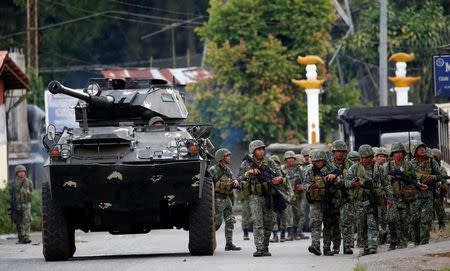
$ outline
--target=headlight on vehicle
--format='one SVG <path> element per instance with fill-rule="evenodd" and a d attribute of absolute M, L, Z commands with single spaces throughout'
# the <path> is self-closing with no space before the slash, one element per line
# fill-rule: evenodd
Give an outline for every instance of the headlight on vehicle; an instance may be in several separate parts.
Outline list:
<path fill-rule="evenodd" d="M 68 149 L 62 149 L 60 153 L 61 158 L 66 159 L 70 158 L 71 154 L 71 151 Z"/>
<path fill-rule="evenodd" d="M 189 145 L 188 148 L 188 153 L 192 155 L 200 153 L 199 152 L 199 146 L 197 144 L 193 143 Z"/>
<path fill-rule="evenodd" d="M 188 155 L 188 150 L 187 148 L 183 146 L 184 147 L 180 147 L 179 151 L 179 155 L 183 156 L 184 157 Z"/>

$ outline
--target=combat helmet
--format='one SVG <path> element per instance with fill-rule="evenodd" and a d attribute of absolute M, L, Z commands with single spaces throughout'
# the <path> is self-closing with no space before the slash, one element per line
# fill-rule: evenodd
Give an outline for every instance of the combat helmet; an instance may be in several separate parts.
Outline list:
<path fill-rule="evenodd" d="M 424 142 L 418 141 L 416 141 L 411 143 L 411 152 L 412 156 L 415 156 L 417 149 L 421 146 L 425 147 L 426 149 L 426 144 L 422 143 Z"/>
<path fill-rule="evenodd" d="M 26 167 L 23 165 L 17 165 L 15 168 L 15 174 L 16 174 L 21 171 L 26 172 L 27 172 Z"/>
<path fill-rule="evenodd" d="M 359 154 L 357 151 L 350 151 L 347 156 L 347 159 L 352 160 L 352 161 L 356 159 L 360 159 L 360 155 Z"/>
<path fill-rule="evenodd" d="M 302 154 L 305 158 L 305 156 L 309 156 L 311 151 L 310 148 L 303 148 L 301 152 L 301 156 Z"/>
<path fill-rule="evenodd" d="M 384 147 L 379 147 L 375 153 L 374 151 L 374 155 L 376 156 L 381 155 L 385 155 L 387 158 L 389 155 L 387 149 Z"/>
<path fill-rule="evenodd" d="M 303 165 L 305 163 L 305 159 L 304 156 L 300 154 L 297 154 L 295 155 L 296 159 L 296 163 L 300 165 Z"/>
<path fill-rule="evenodd" d="M 156 117 L 152 117 L 149 121 L 149 125 L 151 126 L 158 122 L 160 122 L 164 123 L 163 117 L 162 119 L 160 116 L 154 116 Z"/>
<path fill-rule="evenodd" d="M 313 162 L 320 161 L 324 161 L 328 160 L 328 157 L 326 151 L 320 150 L 314 150 L 310 152 L 311 161 Z"/>
<path fill-rule="evenodd" d="M 390 156 L 392 156 L 393 153 L 398 152 L 403 152 L 405 155 L 406 151 L 406 150 L 403 144 L 399 142 L 394 142 L 391 146 Z"/>
<path fill-rule="evenodd" d="M 295 153 L 292 151 L 286 151 L 284 154 L 284 160 L 291 158 L 297 159 L 296 158 Z"/>
<path fill-rule="evenodd" d="M 249 148 L 249 153 L 252 154 L 253 154 L 256 149 L 260 148 L 264 148 L 266 147 L 264 143 L 262 142 L 264 141 L 259 140 L 255 140 L 251 142 L 250 141 Z"/>
<path fill-rule="evenodd" d="M 433 148 L 432 151 L 433 156 L 436 161 L 439 162 L 441 161 L 443 156 L 442 152 L 438 149 L 437 148 Z"/>
<path fill-rule="evenodd" d="M 332 149 L 333 153 L 335 151 L 339 151 L 348 152 L 347 144 L 342 140 L 335 140 L 332 144 Z"/>
<path fill-rule="evenodd" d="M 268 158 L 274 161 L 275 162 L 280 165 L 281 163 L 281 162 L 280 158 L 276 155 L 272 155 Z"/>
<path fill-rule="evenodd" d="M 364 144 L 359 147 L 358 152 L 359 153 L 361 158 L 365 158 L 367 157 L 374 156 L 374 151 L 373 151 L 371 146 L 367 144 Z"/>
<path fill-rule="evenodd" d="M 220 148 L 222 149 L 218 149 L 215 153 L 214 157 L 216 162 L 220 162 L 224 157 L 231 154 L 231 153 L 228 149 L 224 148 Z"/>

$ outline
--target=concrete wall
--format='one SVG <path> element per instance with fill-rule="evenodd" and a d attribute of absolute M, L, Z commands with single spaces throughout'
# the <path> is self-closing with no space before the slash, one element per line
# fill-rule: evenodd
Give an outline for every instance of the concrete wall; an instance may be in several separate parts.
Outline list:
<path fill-rule="evenodd" d="M 0 104 L 0 189 L 2 189 L 6 187 L 7 180 L 8 176 L 8 166 L 7 145 L 7 134 L 6 123 L 5 106 L 4 104 Z"/>

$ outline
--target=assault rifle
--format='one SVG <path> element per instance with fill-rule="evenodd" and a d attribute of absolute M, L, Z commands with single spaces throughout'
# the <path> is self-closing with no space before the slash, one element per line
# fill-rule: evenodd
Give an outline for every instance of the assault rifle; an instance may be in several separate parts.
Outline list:
<path fill-rule="evenodd" d="M 290 197 L 286 195 L 276 186 L 272 183 L 272 179 L 279 176 L 270 168 L 266 165 L 259 165 L 251 156 L 247 154 L 244 158 L 244 160 L 250 163 L 257 169 L 260 171 L 259 176 L 261 180 L 268 184 L 268 186 L 276 192 L 274 195 L 266 194 L 266 206 L 270 207 L 270 202 L 271 204 L 270 197 L 272 196 L 274 209 L 278 212 L 282 212 L 287 206 L 290 202 Z"/>
<path fill-rule="evenodd" d="M 390 175 L 394 177 L 394 179 L 404 183 L 406 185 L 411 185 L 415 187 L 417 189 L 419 189 L 419 185 L 417 181 L 416 183 L 410 176 L 408 176 L 403 172 L 399 170 L 395 170 Z"/>
<path fill-rule="evenodd" d="M 374 191 L 373 179 L 367 179 L 366 177 L 364 184 L 361 184 L 360 187 L 365 189 L 369 190 L 369 206 L 372 207 L 375 218 L 378 219 L 378 200 L 377 196 Z"/>
<path fill-rule="evenodd" d="M 336 192 L 341 189 L 336 184 L 331 182 L 332 181 L 325 180 L 325 193 L 324 198 L 322 202 L 322 206 L 323 218 L 324 227 L 328 227 L 331 223 L 330 219 L 331 219 L 336 208 L 337 208 L 335 203 Z M 320 170 L 320 174 L 323 178 L 329 174 L 333 174 L 337 176 L 335 177 L 338 178 L 343 173 L 337 168 L 333 168 L 335 169 L 328 171 L 323 171 L 324 167 Z M 313 167 L 313 171 L 318 170 Z M 327 170 L 330 167 L 326 167 Z"/>

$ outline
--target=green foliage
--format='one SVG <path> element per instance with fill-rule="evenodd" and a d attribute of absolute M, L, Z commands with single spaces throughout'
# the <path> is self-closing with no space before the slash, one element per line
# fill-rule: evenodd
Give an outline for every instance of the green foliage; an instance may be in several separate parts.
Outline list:
<path fill-rule="evenodd" d="M 450 19 L 444 9 L 445 5 L 438 0 L 416 1 L 390 1 L 388 8 L 388 54 L 390 55 L 398 52 L 415 53 L 417 59 L 408 65 L 408 75 L 417 76 L 422 76 L 422 80 L 412 87 L 410 98 L 414 103 L 428 103 L 433 101 L 432 92 L 432 74 L 431 63 L 432 55 L 438 53 L 438 47 L 448 43 L 450 35 L 450 30 L 447 26 Z M 355 68 L 355 64 L 347 62 L 344 72 L 347 78 L 363 78 L 360 73 L 376 78 L 378 71 L 374 69 L 378 64 L 379 18 L 379 1 L 358 0 L 354 2 L 354 6 L 363 7 L 358 13 L 353 14 L 356 27 L 356 31 L 354 35 L 348 37 L 344 42 L 344 53 L 369 64 L 357 64 L 360 68 Z M 372 94 L 378 93 L 377 78 L 367 89 L 363 89 L 373 99 L 378 98 Z M 393 77 L 393 71 L 389 74 Z"/>
<path fill-rule="evenodd" d="M 224 3 L 220 0 L 211 0 L 209 10 L 210 20 L 197 30 L 203 41 L 208 42 L 208 51 L 206 61 L 213 75 L 209 80 L 190 86 L 194 99 L 192 118 L 213 123 L 216 129 L 216 140 L 229 142 L 231 137 L 236 137 L 235 130 L 239 131 L 245 142 L 257 138 L 270 142 L 279 141 L 301 142 L 305 140 L 306 119 L 305 94 L 290 83 L 291 78 L 295 78 L 301 69 L 296 62 L 297 55 L 319 54 L 323 57 L 330 51 L 330 31 L 334 15 L 331 1 L 305 1 L 287 0 L 273 1 L 247 0 L 243 1 L 231 0 Z"/>
<path fill-rule="evenodd" d="M 9 233 L 15 233 L 16 231 L 15 226 L 12 222 L 6 210 L 9 208 L 9 194 L 7 189 L 2 189 L 0 192 L 0 234 Z M 33 191 L 33 197 L 31 211 L 32 216 L 31 231 L 41 231 L 41 191 L 42 190 L 38 189 Z"/>
<path fill-rule="evenodd" d="M 365 271 L 367 270 L 367 266 L 364 264 L 358 263 L 353 269 L 353 271 Z"/>
<path fill-rule="evenodd" d="M 28 68 L 27 71 L 27 75 L 29 79 L 29 89 L 30 93 L 28 94 L 29 96 L 27 97 L 29 102 L 34 103 L 34 99 L 36 96 L 36 99 L 35 104 L 41 108 L 42 109 L 44 109 L 44 92 L 45 90 L 42 76 L 38 76 L 32 68 Z"/>

